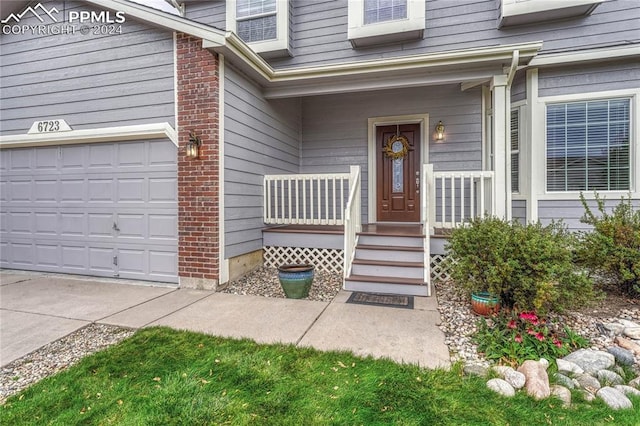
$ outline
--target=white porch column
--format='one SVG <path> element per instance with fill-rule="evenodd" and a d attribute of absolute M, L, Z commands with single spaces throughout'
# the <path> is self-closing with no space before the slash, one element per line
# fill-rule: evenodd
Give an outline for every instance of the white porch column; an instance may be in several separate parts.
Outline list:
<path fill-rule="evenodd" d="M 492 98 L 492 122 L 494 178 L 494 216 L 511 220 L 512 216 L 511 195 L 511 183 L 510 176 L 511 172 L 510 143 L 510 112 L 511 108 L 509 83 L 507 75 L 497 75 L 492 78 L 491 84 Z"/>

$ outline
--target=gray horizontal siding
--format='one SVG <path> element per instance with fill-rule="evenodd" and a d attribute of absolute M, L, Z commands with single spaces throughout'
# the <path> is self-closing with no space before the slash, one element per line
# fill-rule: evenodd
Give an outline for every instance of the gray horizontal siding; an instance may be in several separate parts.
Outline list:
<path fill-rule="evenodd" d="M 128 18 L 121 26 L 122 35 L 65 34 L 61 35 L 0 35 L 0 49 L 3 53 L 0 68 L 0 130 L 4 135 L 25 133 L 34 121 L 46 119 L 65 119 L 73 129 L 80 129 L 163 122 L 174 124 L 174 99 L 173 42 L 172 33 L 148 27 Z M 46 7 L 56 6 L 60 11 L 91 10 L 87 5 L 74 2 L 45 2 Z M 35 18 L 27 18 L 26 23 L 40 24 Z"/>
<path fill-rule="evenodd" d="M 512 218 L 522 223 L 526 223 L 526 200 L 512 200 Z"/>
<path fill-rule="evenodd" d="M 574 94 L 634 88 L 640 87 L 640 59 L 608 63 L 559 68 L 539 69 L 539 97 Z"/>
<path fill-rule="evenodd" d="M 224 30 L 226 27 L 226 6 L 225 1 L 217 0 L 212 0 L 208 1 L 186 2 L 186 17 L 192 20 Z"/>
<path fill-rule="evenodd" d="M 348 0 L 320 0 L 315 1 L 292 1 L 292 11 L 290 16 L 293 57 L 273 59 L 270 63 L 277 67 L 331 63 L 355 60 L 376 59 L 411 54 L 427 53 L 504 44 L 545 40 L 542 53 L 577 50 L 588 48 L 619 45 L 639 41 L 638 24 L 640 17 L 640 3 L 629 0 L 611 0 L 600 4 L 590 16 L 563 20 L 508 27 L 498 29 L 499 1 L 493 0 L 425 0 L 425 28 L 424 39 L 358 49 L 354 49 L 347 38 Z M 226 26 L 224 1 L 191 2 L 187 6 L 187 17 L 222 29 Z"/>
<path fill-rule="evenodd" d="M 230 258 L 262 248 L 263 208 L 263 178 L 265 174 L 299 173 L 299 139 L 300 103 L 296 100 L 264 100 L 258 87 L 229 65 L 225 70 L 225 131 L 224 135 L 225 145 L 225 257 Z"/>
<path fill-rule="evenodd" d="M 548 224 L 553 220 L 560 220 L 572 230 L 583 230 L 591 228 L 587 225 L 580 222 L 580 218 L 583 216 L 585 211 L 577 195 L 573 199 L 559 200 L 540 200 L 538 207 L 539 220 L 544 224 Z M 613 207 L 620 203 L 621 199 L 607 195 L 605 202 L 605 207 L 609 213 Z M 595 200 L 589 200 L 588 205 L 594 214 L 598 214 L 597 205 Z M 636 208 L 640 208 L 640 199 L 633 199 L 632 203 Z"/>
<path fill-rule="evenodd" d="M 303 99 L 303 135 L 301 173 L 348 172 L 350 165 L 360 165 L 362 172 L 363 221 L 367 222 L 368 174 L 368 118 L 428 113 L 430 121 L 427 131 L 430 140 L 434 124 L 442 120 L 446 127 L 446 141 L 437 143 L 429 140 L 429 162 L 434 164 L 435 170 L 481 170 L 481 94 L 478 88 L 461 93 L 459 85 L 428 87 L 349 94 L 318 96 Z"/>

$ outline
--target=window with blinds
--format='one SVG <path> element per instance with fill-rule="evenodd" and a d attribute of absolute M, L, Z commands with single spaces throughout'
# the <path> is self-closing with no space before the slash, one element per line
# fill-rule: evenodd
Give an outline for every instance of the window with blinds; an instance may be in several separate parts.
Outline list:
<path fill-rule="evenodd" d="M 237 32 L 238 36 L 248 43 L 252 42 L 277 39 L 277 11 L 276 0 L 237 0 L 236 7 Z"/>
<path fill-rule="evenodd" d="M 631 154 L 630 149 L 630 98 L 624 98 L 552 104 L 548 104 L 546 110 L 546 157 L 547 191 L 557 191 L 610 190 L 626 191 L 630 189 Z"/>
<path fill-rule="evenodd" d="M 407 0 L 364 0 L 364 23 L 365 25 L 402 19 L 407 19 Z"/>
<path fill-rule="evenodd" d="M 520 128 L 520 111 L 517 107 L 511 110 L 511 130 L 510 134 L 511 156 L 511 190 L 515 193 L 519 193 L 520 189 L 519 185 L 520 181 Z"/>

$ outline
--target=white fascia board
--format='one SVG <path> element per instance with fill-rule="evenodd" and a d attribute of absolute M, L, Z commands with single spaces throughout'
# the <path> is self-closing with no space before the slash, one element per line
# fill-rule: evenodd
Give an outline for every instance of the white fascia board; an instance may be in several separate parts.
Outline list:
<path fill-rule="evenodd" d="M 178 147 L 178 136 L 176 131 L 172 128 L 170 124 L 166 123 L 159 123 L 125 126 L 91 129 L 73 130 L 64 132 L 50 133 L 28 134 L 10 135 L 0 136 L 0 149 L 16 148 L 21 147 L 45 146 L 90 143 L 112 142 L 161 138 L 168 138 Z"/>
<path fill-rule="evenodd" d="M 582 62 L 610 60 L 634 57 L 640 56 L 640 44 L 631 44 L 633 45 L 599 48 L 570 52 L 566 52 L 550 54 L 544 54 L 534 57 L 529 63 L 529 67 L 540 67 L 567 64 Z"/>
<path fill-rule="evenodd" d="M 116 11 L 121 11 L 125 13 L 125 17 L 131 16 L 139 20 L 174 31 L 185 33 L 205 40 L 209 40 L 211 44 L 224 44 L 224 31 L 175 15 L 135 3 L 124 0 L 84 0 L 85 2 L 101 8 Z"/>

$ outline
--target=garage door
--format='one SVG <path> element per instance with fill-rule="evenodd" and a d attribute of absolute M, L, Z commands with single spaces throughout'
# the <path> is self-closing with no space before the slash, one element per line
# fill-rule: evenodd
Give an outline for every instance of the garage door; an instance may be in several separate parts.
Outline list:
<path fill-rule="evenodd" d="M 172 282 L 177 282 L 177 173 L 175 144 L 167 140 L 24 148 L 0 150 L 0 265 L 5 268 Z"/>

